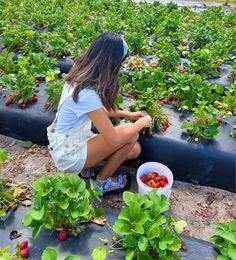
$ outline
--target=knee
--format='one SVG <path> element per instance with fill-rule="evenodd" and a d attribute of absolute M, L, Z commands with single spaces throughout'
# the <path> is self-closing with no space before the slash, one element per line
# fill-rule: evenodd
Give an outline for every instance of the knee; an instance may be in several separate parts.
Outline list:
<path fill-rule="evenodd" d="M 137 158 L 137 156 L 138 158 L 141 152 L 141 147 L 139 143 L 137 141 L 134 146 L 134 150 L 133 159 Z"/>
<path fill-rule="evenodd" d="M 136 143 L 139 138 L 139 133 L 136 133 L 132 138 L 130 141 L 130 143 Z"/>

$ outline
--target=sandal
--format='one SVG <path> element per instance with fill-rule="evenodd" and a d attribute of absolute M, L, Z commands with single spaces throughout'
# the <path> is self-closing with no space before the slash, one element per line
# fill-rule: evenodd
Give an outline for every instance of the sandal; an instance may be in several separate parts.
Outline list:
<path fill-rule="evenodd" d="M 90 178 L 94 180 L 96 180 L 97 177 L 99 173 L 98 172 L 94 167 L 90 167 L 92 168 L 88 168 L 85 170 L 85 176 L 82 175 L 81 172 L 78 174 L 79 177 L 83 179 L 90 179 Z M 92 172 L 91 170 L 92 169 Z"/>
<path fill-rule="evenodd" d="M 111 177 L 104 181 L 102 181 L 96 180 L 101 183 L 101 186 L 97 184 L 96 187 L 102 194 L 101 196 L 103 197 L 109 195 L 116 194 L 122 192 L 126 190 L 130 187 L 131 181 L 130 177 L 128 176 L 126 176 L 127 180 L 126 184 L 123 183 L 123 175 L 121 174 L 117 176 L 118 178 L 118 182 L 112 181 Z M 109 191 L 110 186 L 111 187 L 119 187 L 118 189 L 114 189 Z"/>

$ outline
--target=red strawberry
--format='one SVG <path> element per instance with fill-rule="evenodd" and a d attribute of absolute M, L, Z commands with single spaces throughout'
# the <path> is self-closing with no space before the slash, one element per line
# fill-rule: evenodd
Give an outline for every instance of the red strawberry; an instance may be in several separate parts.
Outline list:
<path fill-rule="evenodd" d="M 152 172 L 152 176 L 153 178 L 158 177 L 158 173 L 156 172 Z"/>
<path fill-rule="evenodd" d="M 167 119 L 164 123 L 165 127 L 169 127 L 169 121 Z"/>
<path fill-rule="evenodd" d="M 7 106 L 13 103 L 13 99 L 12 98 L 8 98 L 5 103 L 6 107 Z"/>
<path fill-rule="evenodd" d="M 154 179 L 153 179 L 156 184 L 159 180 L 159 177 L 154 177 Z"/>
<path fill-rule="evenodd" d="M 24 104 L 21 105 L 21 108 L 24 109 L 28 106 L 24 103 Z"/>
<path fill-rule="evenodd" d="M 166 186 L 166 182 L 165 182 L 161 180 L 160 182 L 159 182 L 161 187 L 165 187 Z"/>
<path fill-rule="evenodd" d="M 150 131 L 147 131 L 146 135 L 149 137 L 152 137 L 153 135 L 154 134 Z"/>
<path fill-rule="evenodd" d="M 152 188 L 155 188 L 155 184 L 153 180 L 151 180 L 147 182 L 146 185 Z"/>
<path fill-rule="evenodd" d="M 21 107 L 21 102 L 19 100 L 17 103 L 18 108 L 19 107 Z"/>
<path fill-rule="evenodd" d="M 168 102 L 168 99 L 164 99 L 163 102 L 164 104 L 168 104 L 169 100 Z"/>
<path fill-rule="evenodd" d="M 145 177 L 143 176 L 140 178 L 143 183 L 145 183 Z"/>
<path fill-rule="evenodd" d="M 20 251 L 20 256 L 26 258 L 28 258 L 29 252 L 29 248 L 25 248 Z"/>
<path fill-rule="evenodd" d="M 35 80 L 35 85 L 38 86 L 39 86 L 40 82 L 39 80 Z"/>
<path fill-rule="evenodd" d="M 157 182 L 156 184 L 156 188 L 160 188 L 161 187 L 160 182 Z"/>
<path fill-rule="evenodd" d="M 28 247 L 28 240 L 27 240 L 25 241 L 24 241 L 19 244 L 20 250 L 24 249 Z"/>
<path fill-rule="evenodd" d="M 222 123 L 223 122 L 222 118 L 217 118 L 217 122 Z"/>
<path fill-rule="evenodd" d="M 178 99 L 176 97 L 172 97 L 171 99 L 172 101 L 176 101 Z"/>
<path fill-rule="evenodd" d="M 61 241 L 63 241 L 67 239 L 67 233 L 62 231 L 61 230 L 58 234 L 58 239 Z"/>
<path fill-rule="evenodd" d="M 150 181 L 152 178 L 152 176 L 150 175 L 146 175 L 146 181 Z"/>
<path fill-rule="evenodd" d="M 166 176 L 162 176 L 161 179 L 163 181 L 167 183 L 168 183 L 168 180 Z"/>
<path fill-rule="evenodd" d="M 33 97 L 33 102 L 37 102 L 38 100 L 38 98 L 35 94 Z"/>

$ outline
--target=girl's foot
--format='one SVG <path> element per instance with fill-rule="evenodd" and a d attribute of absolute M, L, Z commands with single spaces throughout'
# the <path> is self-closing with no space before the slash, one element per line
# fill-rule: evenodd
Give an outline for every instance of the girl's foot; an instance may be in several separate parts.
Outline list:
<path fill-rule="evenodd" d="M 78 174 L 79 176 L 80 177 L 84 179 L 88 179 L 90 178 L 95 180 L 96 179 L 98 174 L 97 170 L 93 167 L 83 170 Z"/>
<path fill-rule="evenodd" d="M 105 196 L 122 192 L 126 190 L 130 187 L 130 180 L 129 176 L 119 174 L 117 177 L 111 177 L 105 180 L 101 180 L 98 178 L 97 177 L 96 184 L 97 182 L 97 187 L 102 194 L 102 196 Z"/>

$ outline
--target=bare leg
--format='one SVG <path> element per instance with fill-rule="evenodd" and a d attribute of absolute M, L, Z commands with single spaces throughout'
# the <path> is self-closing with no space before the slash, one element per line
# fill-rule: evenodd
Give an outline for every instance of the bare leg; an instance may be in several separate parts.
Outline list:
<path fill-rule="evenodd" d="M 137 141 L 138 137 L 138 134 L 135 136 L 127 143 L 121 144 L 115 151 L 115 148 L 109 145 L 103 137 L 103 136 L 99 134 L 96 137 L 92 138 L 88 141 L 87 152 L 87 159 L 85 165 L 85 169 L 93 166 L 105 159 L 107 160 L 106 165 L 102 169 L 99 175 L 99 180 L 104 180 L 110 177 L 114 172 L 122 163 L 123 161 L 136 158 L 138 157 L 141 151 L 140 145 Z M 130 126 L 130 124 L 125 124 L 117 127 L 121 132 L 125 128 Z"/>

